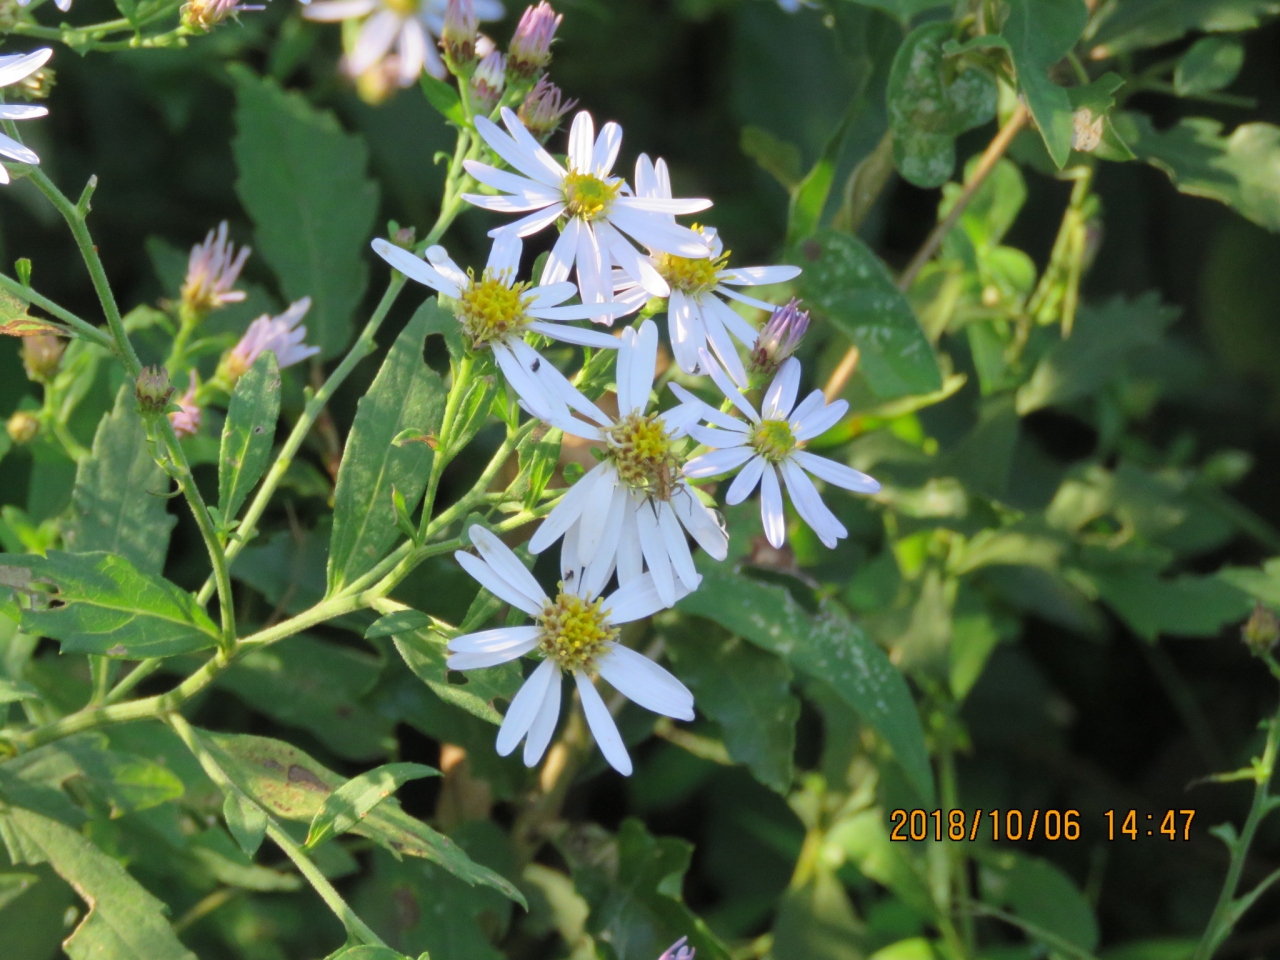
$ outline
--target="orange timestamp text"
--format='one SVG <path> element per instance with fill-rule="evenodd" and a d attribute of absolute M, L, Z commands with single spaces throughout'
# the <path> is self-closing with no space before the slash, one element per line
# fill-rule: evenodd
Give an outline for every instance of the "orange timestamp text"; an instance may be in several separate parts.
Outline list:
<path fill-rule="evenodd" d="M 890 811 L 890 840 L 895 841 L 920 841 L 927 840 L 976 841 L 980 839 L 994 841 L 1076 841 L 1082 838 L 1081 812 L 1075 809 L 935 810 L 898 808 Z M 1104 814 L 1107 841 L 1144 837 L 1189 840 L 1195 810 L 1186 809 L 1147 814 L 1132 809 L 1127 811 L 1106 810 Z"/>

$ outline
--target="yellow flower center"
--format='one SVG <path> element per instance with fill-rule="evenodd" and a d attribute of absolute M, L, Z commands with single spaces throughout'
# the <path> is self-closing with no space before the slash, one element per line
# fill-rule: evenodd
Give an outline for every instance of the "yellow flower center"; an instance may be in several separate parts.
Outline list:
<path fill-rule="evenodd" d="M 519 335 L 531 319 L 526 313 L 527 299 L 525 292 L 531 284 L 527 282 L 507 286 L 501 278 L 486 270 L 481 280 L 473 279 L 461 293 L 458 317 L 465 333 L 471 340 L 474 350 L 495 342 L 501 342 L 514 335 Z"/>
<path fill-rule="evenodd" d="M 607 621 L 608 610 L 602 610 L 602 598 L 590 601 L 562 590 L 554 601 L 548 600 L 538 620 L 542 633 L 540 651 L 566 670 L 592 669 L 596 658 L 606 651 L 607 645 L 618 637 L 619 629 Z"/>
<path fill-rule="evenodd" d="M 726 265 L 730 251 L 725 251 L 721 256 L 693 259 L 662 253 L 658 255 L 656 266 L 659 273 L 671 287 L 693 296 L 704 293 L 712 289 L 718 284 L 720 273 Z"/>
<path fill-rule="evenodd" d="M 570 171 L 564 180 L 562 186 L 567 215 L 589 221 L 606 214 L 621 187 L 621 180 L 613 184 L 608 183 L 593 174 Z"/>
<path fill-rule="evenodd" d="M 784 420 L 764 420 L 754 428 L 750 440 L 754 449 L 770 463 L 776 463 L 786 458 L 797 447 L 797 442 L 788 422 Z"/>
<path fill-rule="evenodd" d="M 420 8 L 421 4 L 420 0 L 383 0 L 385 7 L 394 13 L 404 17 L 408 17 L 417 14 Z"/>
<path fill-rule="evenodd" d="M 613 461 L 622 482 L 648 496 L 668 501 L 679 473 L 679 461 L 673 450 L 672 438 L 656 414 L 646 415 L 631 413 L 605 431 L 608 444 L 607 454 Z"/>

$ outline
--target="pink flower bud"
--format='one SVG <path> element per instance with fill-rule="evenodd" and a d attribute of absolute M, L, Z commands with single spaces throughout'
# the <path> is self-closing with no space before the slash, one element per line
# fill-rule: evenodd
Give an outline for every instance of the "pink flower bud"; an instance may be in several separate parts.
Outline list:
<path fill-rule="evenodd" d="M 562 91 L 543 76 L 528 93 L 518 111 L 519 119 L 535 138 L 544 143 L 559 127 L 563 117 L 578 104 L 576 99 L 564 101 Z"/>
<path fill-rule="evenodd" d="M 537 6 L 527 8 L 522 15 L 508 50 L 508 69 L 516 76 L 527 79 L 546 68 L 552 59 L 550 49 L 557 29 L 563 18 L 553 10 L 546 0 L 542 0 Z"/>
<path fill-rule="evenodd" d="M 797 299 L 792 298 L 788 303 L 775 309 L 769 320 L 761 331 L 751 351 L 750 364 L 752 372 L 764 376 L 772 375 L 786 359 L 793 355 L 806 332 L 809 324 L 809 313 L 799 308 Z"/>
<path fill-rule="evenodd" d="M 478 65 L 469 82 L 469 90 L 476 112 L 482 114 L 491 112 L 501 97 L 505 84 L 505 62 L 502 54 L 495 51 L 484 58 Z"/>
<path fill-rule="evenodd" d="M 188 389 L 178 401 L 180 410 L 167 414 L 176 434 L 180 438 L 192 436 L 198 433 L 202 422 L 202 410 L 196 403 L 196 395 L 198 387 L 197 375 L 193 372 L 190 377 Z"/>
<path fill-rule="evenodd" d="M 453 66 L 462 67 L 471 63 L 476 57 L 476 45 L 478 22 L 472 0 L 448 0 L 441 33 L 441 46 L 446 56 Z"/>
<path fill-rule="evenodd" d="M 233 244 L 227 240 L 227 224 L 224 220 L 216 230 L 210 230 L 203 243 L 193 247 L 190 254 L 187 274 L 181 292 L 182 308 L 201 316 L 228 303 L 243 301 L 246 293 L 233 289 L 244 263 L 251 251 L 249 247 L 242 247 L 237 254 Z"/>
<path fill-rule="evenodd" d="M 265 314 L 254 321 L 236 346 L 224 357 L 218 372 L 225 381 L 233 385 L 252 365 L 265 350 L 274 351 L 280 370 L 291 366 L 319 352 L 319 347 L 305 345 L 306 327 L 299 324 L 311 305 L 309 296 L 293 303 L 283 314 L 273 317 Z"/>

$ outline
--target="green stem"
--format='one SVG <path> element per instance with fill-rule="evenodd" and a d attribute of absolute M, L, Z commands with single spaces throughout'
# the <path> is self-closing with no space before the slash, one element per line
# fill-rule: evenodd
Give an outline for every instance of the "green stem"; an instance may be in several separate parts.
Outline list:
<path fill-rule="evenodd" d="M 0 288 L 29 303 L 36 306 L 65 323 L 73 329 L 65 335 L 69 337 L 78 336 L 111 351 L 113 345 L 112 340 L 106 333 L 13 278 L 0 274 Z"/>
<path fill-rule="evenodd" d="M 103 702 L 108 705 L 117 702 L 133 689 L 143 680 L 155 673 L 163 664 L 163 658 L 150 658 L 140 662 L 137 667 L 117 683 L 106 696 Z"/>
<path fill-rule="evenodd" d="M 425 539 L 443 471 L 456 453 L 453 449 L 453 434 L 458 411 L 465 391 L 470 385 L 470 374 L 474 364 L 474 357 L 467 351 L 457 363 L 442 419 L 422 507 L 422 516 L 418 539 L 420 543 Z"/>

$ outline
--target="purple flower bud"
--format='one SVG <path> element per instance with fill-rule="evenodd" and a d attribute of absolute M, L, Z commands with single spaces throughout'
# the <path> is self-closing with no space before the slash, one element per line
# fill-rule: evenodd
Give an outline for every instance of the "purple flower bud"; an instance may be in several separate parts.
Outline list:
<path fill-rule="evenodd" d="M 527 8 L 522 15 L 508 50 L 508 68 L 515 76 L 528 79 L 547 67 L 551 60 L 550 48 L 557 29 L 563 18 L 553 10 L 546 0 L 542 0 L 537 6 Z"/>
<path fill-rule="evenodd" d="M 687 937 L 682 937 L 663 953 L 657 960 L 693 960 L 696 954 L 696 949 L 686 945 Z"/>
<path fill-rule="evenodd" d="M 563 117 L 578 104 L 576 98 L 565 101 L 561 90 L 543 76 L 529 92 L 518 110 L 519 119 L 535 138 L 544 143 L 559 127 Z"/>
<path fill-rule="evenodd" d="M 750 366 L 753 373 L 763 376 L 772 375 L 786 359 L 793 355 L 807 330 L 810 318 L 808 312 L 800 309 L 796 299 L 792 298 L 788 303 L 775 309 L 769 320 L 761 331 L 751 351 Z"/>
<path fill-rule="evenodd" d="M 235 0 L 188 0 L 183 5 L 180 13 L 182 25 L 193 31 L 207 32 L 228 18 L 246 11 L 261 11 L 266 9 L 261 5 L 244 5 Z"/>
<path fill-rule="evenodd" d="M 478 23 L 472 0 L 448 0 L 441 33 L 440 44 L 448 60 L 456 67 L 464 67 L 475 60 Z"/>
<path fill-rule="evenodd" d="M 282 315 L 274 317 L 265 314 L 254 321 L 238 343 L 223 359 L 217 374 L 225 383 L 234 384 L 265 350 L 270 350 L 275 353 L 279 369 L 284 369 L 320 352 L 318 347 L 308 346 L 304 342 L 308 330 L 299 323 L 312 304 L 309 296 L 293 303 Z"/>
<path fill-rule="evenodd" d="M 494 51 L 481 60 L 468 83 L 473 105 L 477 113 L 487 114 L 497 105 L 505 85 L 505 59 L 502 54 Z"/>
<path fill-rule="evenodd" d="M 200 317 L 226 304 L 245 300 L 246 293 L 233 289 L 244 263 L 251 251 L 249 247 L 242 247 L 237 254 L 233 244 L 227 240 L 227 224 L 224 220 L 215 230 L 210 230 L 203 243 L 193 247 L 190 254 L 187 274 L 181 292 L 181 307 Z"/>
<path fill-rule="evenodd" d="M 170 412 L 168 415 L 171 425 L 179 438 L 193 436 L 198 433 L 202 422 L 202 409 L 195 403 L 198 386 L 197 375 L 193 372 L 190 377 L 188 390 L 177 402 L 181 410 Z"/>

